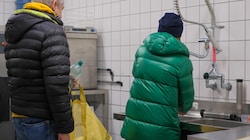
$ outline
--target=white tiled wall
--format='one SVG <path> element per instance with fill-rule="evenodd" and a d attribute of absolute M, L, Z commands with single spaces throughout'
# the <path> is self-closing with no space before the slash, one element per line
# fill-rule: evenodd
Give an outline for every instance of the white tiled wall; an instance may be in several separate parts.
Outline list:
<path fill-rule="evenodd" d="M 5 24 L 7 20 L 13 12 L 15 9 L 15 0 L 0 0 L 0 25 L 4 25 Z"/>
<path fill-rule="evenodd" d="M 98 33 L 98 68 L 111 68 L 115 74 L 114 81 L 123 81 L 123 87 L 116 85 L 100 84 L 99 87 L 109 89 L 110 97 L 109 130 L 112 135 L 114 140 L 121 140 L 120 133 L 123 122 L 113 119 L 113 113 L 124 111 L 127 99 L 129 98 L 129 91 L 133 78 L 131 74 L 135 52 L 146 36 L 151 33 L 157 31 L 158 21 L 161 16 L 166 12 L 175 12 L 172 0 L 65 0 L 65 9 L 63 13 L 63 20 L 66 25 L 72 25 L 78 27 L 84 27 L 88 26 L 95 27 Z M 194 68 L 195 98 L 202 100 L 222 101 L 227 102 L 235 102 L 236 96 L 236 79 L 244 79 L 246 97 L 245 99 L 247 103 L 250 103 L 250 16 L 250 0 L 210 0 L 214 9 L 217 22 L 217 25 L 223 25 L 224 29 L 219 29 L 216 33 L 216 38 L 219 46 L 223 51 L 217 55 L 217 63 L 219 72 L 225 75 L 225 82 L 230 82 L 234 88 L 230 92 L 220 88 L 216 91 L 206 88 L 203 74 L 211 69 L 211 50 L 207 57 L 203 59 L 199 59 L 191 56 Z M 210 15 L 204 1 L 196 0 L 179 0 L 179 4 L 183 15 L 186 19 L 210 25 Z M 197 43 L 200 38 L 206 37 L 203 29 L 196 25 L 185 23 L 182 40 L 192 52 L 203 54 L 203 44 Z M 5 24 L 7 19 L 13 11 L 15 7 L 14 0 L 0 0 L 0 24 Z M 98 79 L 106 80 L 110 80 L 109 74 L 98 74 Z"/>

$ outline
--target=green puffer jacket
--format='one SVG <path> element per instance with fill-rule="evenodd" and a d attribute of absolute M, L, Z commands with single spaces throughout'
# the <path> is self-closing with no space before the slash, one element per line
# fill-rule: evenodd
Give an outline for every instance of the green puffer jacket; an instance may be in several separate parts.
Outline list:
<path fill-rule="evenodd" d="M 178 111 L 182 112 L 186 112 L 191 109 L 194 98 L 194 92 L 192 74 L 192 64 L 189 58 L 189 52 L 185 45 L 169 34 L 164 32 L 150 34 L 144 41 L 144 45 L 139 47 L 136 53 L 136 57 L 133 68 L 134 81 L 130 90 L 130 98 L 127 103 L 126 110 L 126 116 L 121 133 L 121 136 L 127 140 L 180 140 L 180 132 L 178 115 Z"/>

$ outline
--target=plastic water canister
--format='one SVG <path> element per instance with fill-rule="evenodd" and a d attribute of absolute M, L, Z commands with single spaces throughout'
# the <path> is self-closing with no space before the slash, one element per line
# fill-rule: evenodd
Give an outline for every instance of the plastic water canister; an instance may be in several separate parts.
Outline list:
<path fill-rule="evenodd" d="M 69 73 L 70 77 L 70 83 L 69 84 L 72 89 L 74 82 L 74 81 L 78 79 L 81 75 L 82 73 L 82 69 L 83 63 L 80 59 L 80 61 L 77 61 L 79 62 L 70 66 L 70 75 Z"/>

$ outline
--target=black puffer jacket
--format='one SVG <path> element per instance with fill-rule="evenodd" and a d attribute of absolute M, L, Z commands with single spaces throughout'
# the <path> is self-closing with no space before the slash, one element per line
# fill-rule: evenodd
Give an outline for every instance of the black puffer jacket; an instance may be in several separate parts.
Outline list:
<path fill-rule="evenodd" d="M 10 92 L 11 94 L 11 109 L 14 113 L 31 117 L 51 120 L 55 120 L 56 126 L 58 133 L 68 133 L 72 131 L 74 126 L 70 102 L 70 96 L 68 88 L 70 66 L 68 45 L 65 33 L 61 25 L 63 23 L 51 15 L 50 14 L 37 11 L 29 11 L 22 9 L 10 18 L 7 23 L 6 28 L 5 36 L 8 44 L 5 48 L 6 65 L 8 70 Z"/>

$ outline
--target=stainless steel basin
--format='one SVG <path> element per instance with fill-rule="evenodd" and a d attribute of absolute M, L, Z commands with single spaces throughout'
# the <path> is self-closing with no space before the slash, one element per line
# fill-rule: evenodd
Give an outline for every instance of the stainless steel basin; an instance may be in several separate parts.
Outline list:
<path fill-rule="evenodd" d="M 190 123 L 205 125 L 209 125 L 217 127 L 220 127 L 228 129 L 232 128 L 237 127 L 248 125 L 250 125 L 245 123 L 234 121 L 226 120 L 218 119 L 208 118 L 204 118 L 202 119 L 195 119 L 187 121 Z"/>
<path fill-rule="evenodd" d="M 188 122 L 194 120 L 200 119 L 202 117 L 197 118 L 199 117 L 186 116 L 179 116 L 180 122 Z"/>
<path fill-rule="evenodd" d="M 244 123 L 235 121 L 219 119 L 211 118 L 201 118 L 201 116 L 196 112 L 192 113 L 190 113 L 183 116 L 179 116 L 180 122 L 180 126 L 182 131 L 186 131 L 190 134 L 200 133 L 216 131 L 225 130 L 233 128 L 242 126 L 249 125 L 248 123 Z M 114 113 L 114 118 L 118 119 L 119 120 L 124 120 L 125 116 L 125 115 L 124 111 L 123 113 Z"/>
<path fill-rule="evenodd" d="M 221 130 L 225 130 L 237 127 L 245 126 L 250 124 L 234 121 L 226 120 L 210 118 L 198 118 L 188 117 L 184 116 L 186 117 L 180 117 L 181 124 L 181 128 L 182 130 L 186 130 L 196 132 L 202 133 L 207 132 L 217 131 Z"/>

